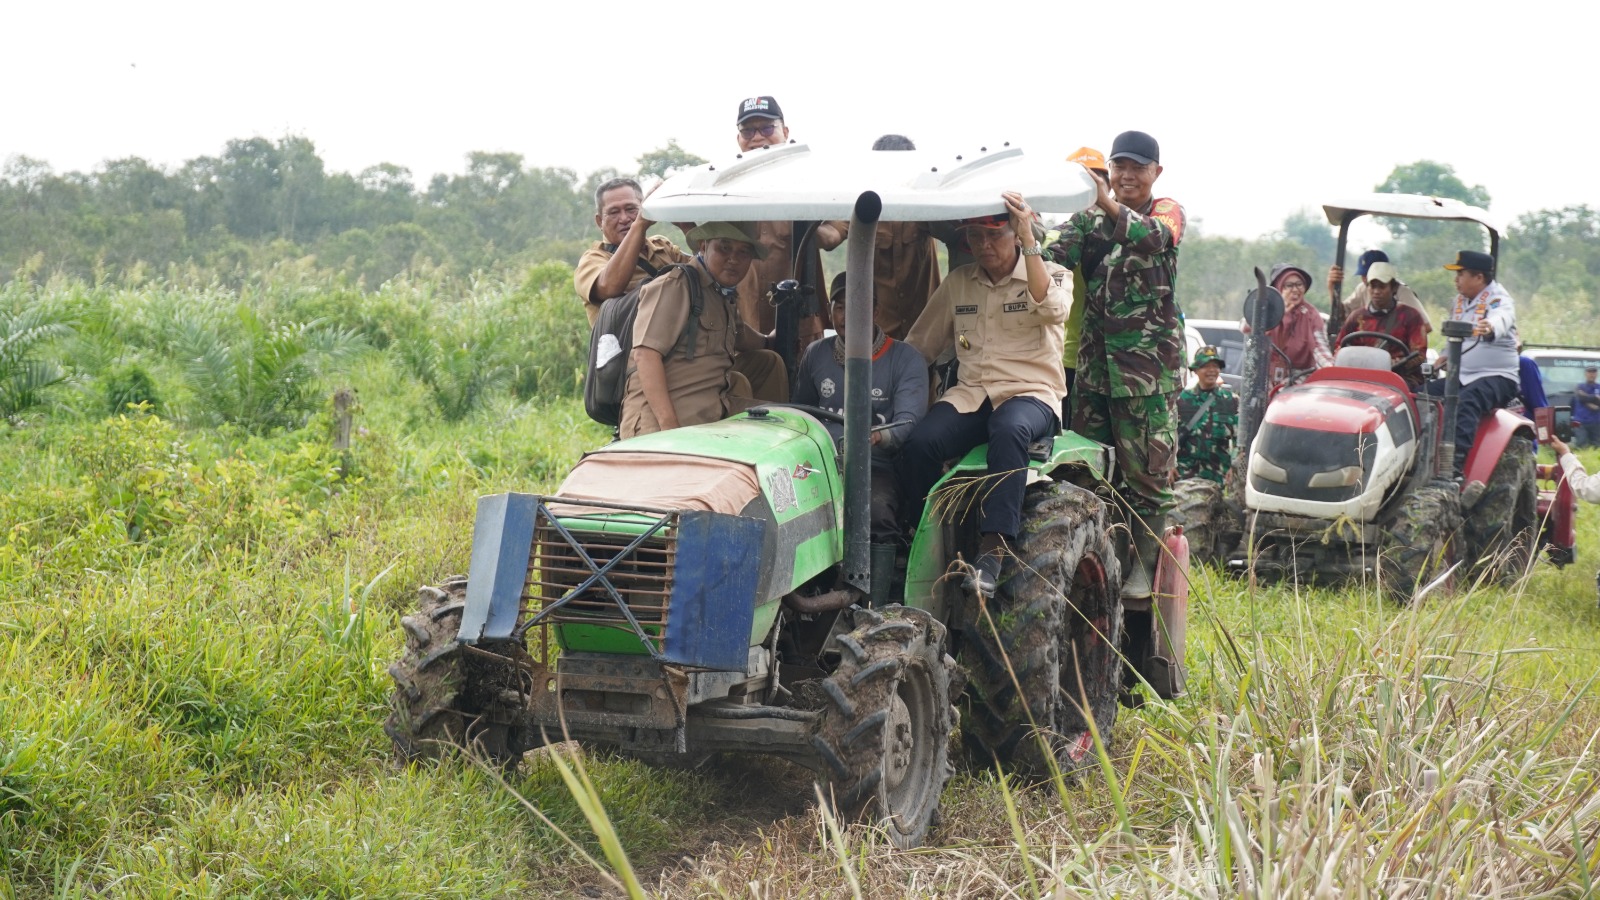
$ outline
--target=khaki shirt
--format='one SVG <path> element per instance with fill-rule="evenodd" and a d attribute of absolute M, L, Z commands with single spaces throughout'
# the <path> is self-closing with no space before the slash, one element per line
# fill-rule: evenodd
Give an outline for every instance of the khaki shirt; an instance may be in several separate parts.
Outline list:
<path fill-rule="evenodd" d="M 574 271 L 574 286 L 580 299 L 584 301 L 589 322 L 592 327 L 598 315 L 600 306 L 605 299 L 594 296 L 596 284 L 602 270 L 614 255 L 614 251 L 609 244 L 598 242 L 581 256 Z M 673 264 L 692 262 L 693 257 L 679 249 L 669 238 L 657 235 L 647 237 L 641 254 L 649 264 L 660 271 Z M 623 294 L 635 289 L 649 277 L 646 271 L 635 264 Z"/>
<path fill-rule="evenodd" d="M 875 319 L 879 328 L 898 340 L 903 340 L 940 283 L 936 246 L 926 223 L 908 222 L 880 223 L 877 229 L 875 241 L 874 281 L 877 300 Z"/>
<path fill-rule="evenodd" d="M 728 376 L 736 350 L 760 348 L 763 339 L 738 321 L 734 301 L 723 298 L 705 270 L 696 264 L 691 275 L 678 269 L 649 283 L 642 289 L 633 332 L 635 347 L 651 348 L 662 354 L 668 392 L 681 426 L 701 424 L 722 418 L 727 410 Z M 630 365 L 620 424 L 620 435 L 625 438 L 662 430 L 646 398 L 637 370 Z M 682 345 L 692 299 L 685 278 L 698 276 L 701 282 L 704 305 L 695 337 L 695 358 L 686 360 Z"/>
<path fill-rule="evenodd" d="M 759 240 L 767 254 L 766 259 L 755 259 L 748 274 L 738 286 L 738 305 L 741 319 L 752 328 L 764 334 L 772 331 L 776 323 L 776 310 L 768 301 L 767 294 L 780 281 L 796 277 L 792 258 L 793 223 L 788 221 L 755 222 Z M 798 327 L 799 338 L 793 359 L 799 359 L 801 351 L 822 335 L 823 319 L 818 315 L 801 315 Z M 828 282 L 821 264 L 820 249 L 814 239 L 810 243 L 817 282 L 814 286 L 819 310 L 826 301 Z"/>
<path fill-rule="evenodd" d="M 1061 363 L 1065 321 L 1070 303 L 1069 270 L 1045 260 L 1049 284 L 1044 301 L 1035 304 L 1027 288 L 1026 257 L 1020 257 L 1012 273 L 999 283 L 992 282 L 976 262 L 955 269 L 934 293 L 906 339 L 931 363 L 954 344 L 959 364 L 959 382 L 940 398 L 964 413 L 978 411 L 986 397 L 996 407 L 1015 396 L 1033 397 L 1053 410 L 1058 409 L 1067 389 Z"/>

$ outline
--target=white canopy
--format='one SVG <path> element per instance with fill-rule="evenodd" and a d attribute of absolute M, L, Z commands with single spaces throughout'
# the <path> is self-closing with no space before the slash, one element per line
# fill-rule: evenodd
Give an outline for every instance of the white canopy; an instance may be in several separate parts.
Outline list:
<path fill-rule="evenodd" d="M 653 192 L 644 204 L 644 216 L 655 221 L 682 222 L 777 220 L 819 221 L 849 219 L 858 196 L 869 189 L 881 197 L 883 221 L 939 221 L 1006 212 L 1000 194 L 1008 189 L 1020 192 L 1046 219 L 1066 217 L 1094 203 L 1095 188 L 1086 170 L 1060 155 L 1026 156 L 1020 147 L 1001 146 L 958 155 L 931 151 L 813 151 L 808 145 L 795 143 L 752 151 L 675 174 Z"/>
<path fill-rule="evenodd" d="M 1336 203 L 1324 204 L 1323 208 L 1330 224 L 1339 225 L 1350 213 L 1411 218 L 1464 221 L 1480 224 L 1497 236 L 1503 232 L 1501 221 L 1486 210 L 1453 199 L 1411 194 L 1373 193 Z"/>

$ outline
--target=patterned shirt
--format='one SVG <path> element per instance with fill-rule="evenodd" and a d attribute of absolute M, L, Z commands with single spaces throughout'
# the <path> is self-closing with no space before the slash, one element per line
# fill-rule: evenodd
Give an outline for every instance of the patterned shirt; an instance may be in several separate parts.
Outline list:
<path fill-rule="evenodd" d="M 1076 383 L 1079 389 L 1121 398 L 1173 393 L 1179 388 L 1184 357 L 1182 324 L 1174 289 L 1179 244 L 1184 226 L 1184 209 L 1172 199 L 1153 199 L 1147 209 L 1137 212 L 1124 206 L 1115 219 L 1097 207 L 1074 214 L 1061 228 L 1061 237 L 1047 249 L 1049 256 L 1064 267 L 1082 270 L 1085 280 L 1085 310 L 1077 361 Z"/>
<path fill-rule="evenodd" d="M 1222 484 L 1231 463 L 1231 455 L 1238 423 L 1238 398 L 1226 387 L 1220 383 L 1209 392 L 1196 387 L 1184 390 L 1178 397 L 1178 432 L 1179 436 L 1178 475 L 1179 479 L 1199 477 Z"/>

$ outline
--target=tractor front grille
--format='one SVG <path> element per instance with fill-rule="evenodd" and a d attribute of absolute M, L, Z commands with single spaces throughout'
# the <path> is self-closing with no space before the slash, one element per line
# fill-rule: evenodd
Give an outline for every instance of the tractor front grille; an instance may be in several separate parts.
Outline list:
<path fill-rule="evenodd" d="M 659 530 L 618 559 L 637 538 L 636 534 L 567 530 L 594 564 L 585 561 L 570 541 L 542 515 L 535 529 L 526 582 L 524 620 L 531 616 L 549 624 L 581 624 L 617 627 L 632 632 L 642 631 L 655 653 L 660 651 L 665 635 L 677 553 L 676 522 Z M 639 627 L 636 631 L 607 585 L 615 590 Z M 603 577 L 595 577 L 596 569 L 605 569 Z M 577 525 L 571 518 L 565 523 Z"/>

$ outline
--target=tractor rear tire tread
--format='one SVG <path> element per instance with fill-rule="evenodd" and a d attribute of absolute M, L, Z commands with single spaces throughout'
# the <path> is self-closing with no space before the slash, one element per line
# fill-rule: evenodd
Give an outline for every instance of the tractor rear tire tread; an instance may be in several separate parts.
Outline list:
<path fill-rule="evenodd" d="M 1106 507 L 1091 491 L 1054 483 L 1032 487 L 1024 498 L 1023 523 L 1013 557 L 1007 557 L 994 603 L 979 611 L 963 644 L 962 659 L 969 674 L 968 713 L 962 727 L 968 746 L 980 758 L 1029 777 L 1046 777 L 1054 770 L 1068 768 L 1060 753 L 1089 729 L 1081 709 L 1083 696 L 1103 740 L 1109 742 L 1122 686 L 1120 568 L 1106 524 Z M 1080 574 L 1086 580 L 1074 588 Z"/>

